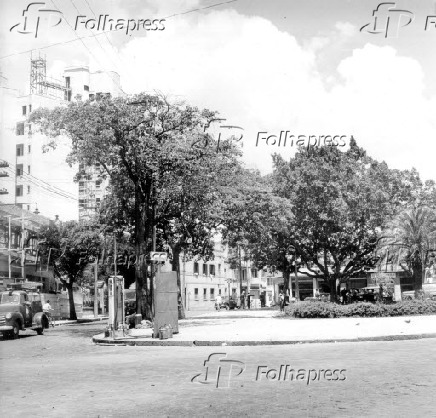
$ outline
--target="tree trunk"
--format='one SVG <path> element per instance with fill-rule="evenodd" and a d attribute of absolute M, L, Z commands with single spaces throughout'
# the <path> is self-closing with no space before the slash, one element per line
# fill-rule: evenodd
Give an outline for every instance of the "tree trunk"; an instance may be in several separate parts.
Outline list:
<path fill-rule="evenodd" d="M 141 314 L 144 319 L 152 320 L 152 311 L 149 299 L 145 297 L 144 290 L 144 282 L 146 281 L 147 273 L 147 265 L 145 260 L 147 252 L 147 246 L 148 228 L 146 228 L 147 208 L 147 198 L 143 196 L 141 189 L 139 184 L 135 184 L 135 253 L 136 257 L 135 274 L 136 298 L 136 310 L 137 314 Z"/>
<path fill-rule="evenodd" d="M 290 279 L 290 270 L 288 266 L 286 266 L 283 273 L 284 284 L 284 288 L 283 290 L 285 295 L 287 295 L 287 291 L 289 290 L 290 299 L 292 296 L 292 288 L 291 290 L 289 285 Z"/>
<path fill-rule="evenodd" d="M 185 315 L 184 308 L 182 301 L 182 288 L 181 284 L 180 263 L 180 257 L 181 249 L 180 245 L 177 244 L 172 247 L 173 258 L 172 259 L 172 270 L 177 272 L 177 276 L 178 298 L 178 319 L 185 319 Z"/>
<path fill-rule="evenodd" d="M 422 273 L 423 269 L 422 267 L 422 263 L 414 263 L 412 269 L 413 267 L 413 277 L 415 294 L 415 298 L 421 298 L 422 296 L 422 287 L 423 277 Z"/>
<path fill-rule="evenodd" d="M 329 276 L 328 278 L 328 282 L 330 290 L 330 302 L 332 302 L 336 303 L 337 301 L 337 294 L 336 281 L 336 277 L 334 276 Z"/>
<path fill-rule="evenodd" d="M 69 319 L 72 320 L 77 320 L 77 318 L 74 301 L 73 288 L 73 284 L 71 281 L 66 283 L 66 287 L 68 292 L 69 302 L 69 309 L 70 315 Z"/>

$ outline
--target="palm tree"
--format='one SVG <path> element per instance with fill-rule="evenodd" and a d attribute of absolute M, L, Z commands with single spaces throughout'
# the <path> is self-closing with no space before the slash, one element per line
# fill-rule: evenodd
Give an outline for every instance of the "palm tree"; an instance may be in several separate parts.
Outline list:
<path fill-rule="evenodd" d="M 384 244 L 395 251 L 397 257 L 399 266 L 413 277 L 415 294 L 417 297 L 421 293 L 425 268 L 428 258 L 428 254 L 436 249 L 436 210 L 430 208 L 425 206 L 418 206 L 404 211 L 394 221 L 389 231 L 390 239 Z"/>

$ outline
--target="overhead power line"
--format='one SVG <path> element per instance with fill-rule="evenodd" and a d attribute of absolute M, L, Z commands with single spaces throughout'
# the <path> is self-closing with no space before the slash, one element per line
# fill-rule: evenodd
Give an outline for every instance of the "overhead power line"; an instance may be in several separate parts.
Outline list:
<path fill-rule="evenodd" d="M 40 47 L 36 48 L 39 50 L 47 49 L 52 47 L 71 43 L 76 41 L 99 36 L 103 35 L 107 36 L 107 33 L 112 32 L 116 32 L 123 29 L 119 29 L 114 31 L 110 30 L 87 36 L 80 37 L 76 35 L 76 38 L 65 41 L 55 43 Z M 212 5 L 199 8 L 193 9 L 187 11 L 174 14 L 168 16 L 161 19 L 169 19 L 173 17 L 184 15 L 195 12 L 216 7 L 227 4 L 239 1 L 240 0 L 229 0 L 229 1 L 217 3 Z M 29 49 L 24 51 L 13 53 L 0 57 L 0 59 L 8 58 L 14 56 L 25 54 L 33 51 L 33 49 Z"/>
<path fill-rule="evenodd" d="M 70 193 L 51 185 L 50 184 L 27 173 L 23 171 L 21 175 L 24 179 L 33 185 L 39 188 L 47 191 L 53 194 L 55 194 L 65 198 L 77 201 L 78 199 Z M 9 167 L 5 169 L 7 170 L 14 176 L 16 176 L 16 169 Z"/>

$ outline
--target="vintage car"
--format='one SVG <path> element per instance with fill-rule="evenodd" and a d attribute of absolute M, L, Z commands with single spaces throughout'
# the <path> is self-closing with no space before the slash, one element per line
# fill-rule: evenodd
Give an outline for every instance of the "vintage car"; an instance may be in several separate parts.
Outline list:
<path fill-rule="evenodd" d="M 20 330 L 24 330 L 30 328 L 36 331 L 38 335 L 42 335 L 45 329 L 50 325 L 47 317 L 43 312 L 41 298 L 40 294 L 36 292 L 28 292 L 21 290 L 9 290 L 11 291 L 0 292 L 0 331 L 6 338 L 18 338 Z"/>
<path fill-rule="evenodd" d="M 237 309 L 239 308 L 238 303 L 236 298 L 230 297 L 231 298 L 225 297 L 223 300 L 221 305 L 220 308 L 225 308 L 226 310 L 233 309 Z"/>

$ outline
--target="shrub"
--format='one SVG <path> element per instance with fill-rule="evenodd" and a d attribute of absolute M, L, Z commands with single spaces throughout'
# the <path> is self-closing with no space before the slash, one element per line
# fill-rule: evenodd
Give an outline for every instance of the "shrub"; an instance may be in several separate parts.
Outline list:
<path fill-rule="evenodd" d="M 286 315 L 298 318 L 327 318 L 350 317 L 379 317 L 398 316 L 419 315 L 436 314 L 436 301 L 430 300 L 412 300 L 410 301 L 404 301 L 391 304 L 375 304 L 366 302 L 362 302 L 345 305 L 340 305 L 329 302 L 317 302 L 313 301 L 291 304 L 286 310 Z"/>

